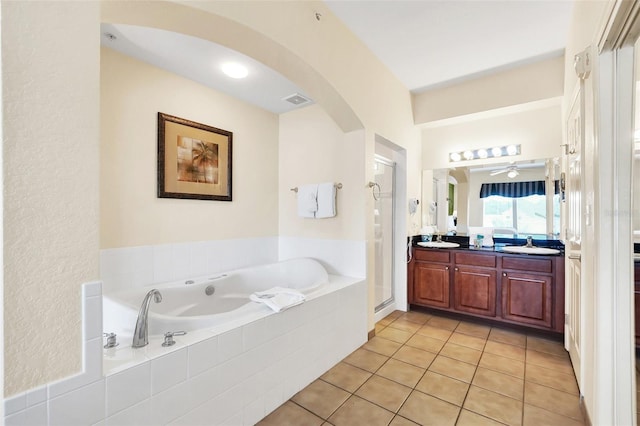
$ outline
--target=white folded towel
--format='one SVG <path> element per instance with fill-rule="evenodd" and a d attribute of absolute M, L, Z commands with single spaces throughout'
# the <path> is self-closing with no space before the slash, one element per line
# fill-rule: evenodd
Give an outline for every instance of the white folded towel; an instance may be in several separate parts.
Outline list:
<path fill-rule="evenodd" d="M 316 213 L 318 209 L 317 197 L 318 193 L 318 184 L 311 184 L 309 185 L 303 185 L 298 188 L 297 197 L 297 205 L 298 215 L 301 217 L 314 218 Z"/>
<path fill-rule="evenodd" d="M 250 300 L 259 303 L 265 304 L 275 312 L 279 312 L 302 303 L 305 301 L 305 295 L 294 289 L 279 287 L 274 287 L 268 290 L 260 292 L 256 292 L 250 295 Z"/>
<path fill-rule="evenodd" d="M 317 199 L 318 203 L 318 207 L 317 211 L 315 215 L 316 218 L 328 218 L 336 216 L 336 188 L 333 182 L 329 182 L 327 183 L 322 183 L 318 185 Z"/>

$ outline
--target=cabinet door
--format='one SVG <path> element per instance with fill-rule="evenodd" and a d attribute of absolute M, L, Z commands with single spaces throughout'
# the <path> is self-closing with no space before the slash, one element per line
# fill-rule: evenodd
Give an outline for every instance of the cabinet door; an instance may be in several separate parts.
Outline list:
<path fill-rule="evenodd" d="M 471 313 L 489 316 L 496 316 L 496 292 L 497 284 L 496 271 L 492 269 L 486 269 L 466 267 L 456 267 L 454 277 L 454 305 L 456 310 Z"/>
<path fill-rule="evenodd" d="M 416 304 L 438 307 L 449 308 L 450 306 L 449 290 L 450 284 L 450 275 L 449 266 L 440 264 L 435 264 L 420 262 L 416 262 L 414 270 L 414 300 Z"/>
<path fill-rule="evenodd" d="M 503 318 L 522 323 L 552 328 L 552 277 L 543 275 L 514 272 L 503 272 L 502 289 Z"/>

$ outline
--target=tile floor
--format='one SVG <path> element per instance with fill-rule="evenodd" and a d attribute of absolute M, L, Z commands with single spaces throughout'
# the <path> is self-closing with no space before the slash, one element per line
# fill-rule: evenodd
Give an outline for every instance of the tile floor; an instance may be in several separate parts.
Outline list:
<path fill-rule="evenodd" d="M 567 426 L 583 424 L 577 385 L 567 353 L 559 342 L 500 328 L 485 326 L 424 313 L 396 311 L 376 324 L 376 336 L 261 421 L 260 426 L 312 425 L 359 426 L 389 425 L 393 426 L 416 425 L 541 425 Z"/>

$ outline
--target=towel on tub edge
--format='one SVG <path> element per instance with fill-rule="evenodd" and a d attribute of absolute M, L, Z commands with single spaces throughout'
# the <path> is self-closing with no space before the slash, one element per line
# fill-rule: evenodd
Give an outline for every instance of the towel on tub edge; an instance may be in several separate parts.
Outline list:
<path fill-rule="evenodd" d="M 281 312 L 281 311 L 304 302 L 305 298 L 304 294 L 294 289 L 279 287 L 273 287 L 273 288 L 260 292 L 256 292 L 250 295 L 250 300 L 255 302 L 264 304 L 276 312 Z"/>

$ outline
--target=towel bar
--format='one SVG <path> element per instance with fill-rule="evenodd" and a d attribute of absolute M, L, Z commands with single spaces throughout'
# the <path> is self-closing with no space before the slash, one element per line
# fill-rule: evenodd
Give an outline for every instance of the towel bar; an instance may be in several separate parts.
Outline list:
<path fill-rule="evenodd" d="M 338 189 L 342 189 L 343 186 L 342 183 L 338 183 L 333 185 Z M 289 190 L 297 193 L 298 191 L 298 187 L 293 187 L 295 188 L 292 188 Z"/>

